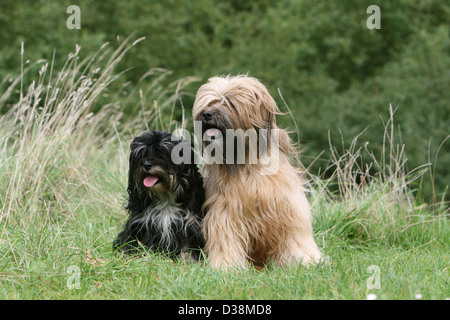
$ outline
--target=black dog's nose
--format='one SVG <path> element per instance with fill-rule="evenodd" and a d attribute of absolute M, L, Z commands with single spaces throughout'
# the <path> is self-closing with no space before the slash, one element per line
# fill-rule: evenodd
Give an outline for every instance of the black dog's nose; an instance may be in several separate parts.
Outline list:
<path fill-rule="evenodd" d="M 145 161 L 143 164 L 143 166 L 145 170 L 150 170 L 152 167 L 152 163 L 149 161 Z"/>
<path fill-rule="evenodd" d="M 211 111 L 206 111 L 201 115 L 203 116 L 203 120 L 208 121 L 212 119 L 214 115 L 215 114 Z"/>

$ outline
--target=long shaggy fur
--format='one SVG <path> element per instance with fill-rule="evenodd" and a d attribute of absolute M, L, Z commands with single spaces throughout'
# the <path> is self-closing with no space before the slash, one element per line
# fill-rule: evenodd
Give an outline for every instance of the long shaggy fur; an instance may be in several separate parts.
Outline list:
<path fill-rule="evenodd" d="M 312 234 L 312 221 L 309 204 L 306 198 L 300 172 L 290 164 L 289 157 L 293 150 L 289 136 L 285 131 L 278 128 L 275 121 L 275 116 L 280 113 L 276 103 L 262 83 L 256 79 L 246 76 L 212 78 L 198 90 L 193 110 L 194 120 L 202 121 L 203 133 L 212 128 L 221 132 L 225 138 L 226 129 L 260 130 L 267 129 L 269 138 L 276 128 L 279 140 L 276 144 L 267 143 L 267 154 L 273 153 L 273 148 L 279 148 L 278 170 L 270 174 L 262 174 L 263 170 L 268 168 L 269 164 L 259 160 L 256 164 L 208 164 L 203 166 L 203 175 L 206 200 L 203 207 L 208 211 L 203 222 L 203 229 L 206 241 L 205 250 L 211 265 L 216 268 L 226 268 L 237 265 L 244 267 L 251 261 L 257 266 L 263 266 L 269 261 L 282 265 L 299 262 L 306 265 L 320 261 L 321 256 Z"/>
<path fill-rule="evenodd" d="M 154 251 L 165 253 L 173 257 L 182 254 L 184 258 L 188 255 L 198 261 L 200 250 L 205 245 L 201 230 L 201 207 L 204 201 L 204 193 L 202 185 L 202 178 L 195 163 L 183 163 L 175 165 L 172 160 L 171 155 L 173 148 L 180 143 L 189 143 L 185 150 L 190 150 L 193 159 L 194 155 L 189 141 L 185 140 L 177 140 L 173 141 L 170 133 L 159 131 L 153 131 L 135 138 L 131 144 L 131 150 L 129 162 L 128 197 L 126 208 L 129 213 L 129 218 L 124 227 L 117 237 L 114 243 L 114 249 L 130 254 L 136 253 L 140 243 Z"/>

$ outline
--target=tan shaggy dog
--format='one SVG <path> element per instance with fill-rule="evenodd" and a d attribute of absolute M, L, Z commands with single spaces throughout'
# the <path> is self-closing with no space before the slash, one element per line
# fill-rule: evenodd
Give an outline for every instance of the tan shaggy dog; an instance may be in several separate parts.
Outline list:
<path fill-rule="evenodd" d="M 280 112 L 275 102 L 263 84 L 256 79 L 248 76 L 211 77 L 198 91 L 193 109 L 193 116 L 197 126 L 201 122 L 204 154 L 208 147 L 217 146 L 216 153 L 221 150 L 239 152 L 238 148 L 228 149 L 230 145 L 234 145 L 234 138 L 243 137 L 245 158 L 244 162 L 236 162 L 240 155 L 228 158 L 215 157 L 224 161 L 206 162 L 203 166 L 204 185 L 206 198 L 204 206 L 207 213 L 204 220 L 203 229 L 206 240 L 205 251 L 211 266 L 226 269 L 233 266 L 247 267 L 249 262 L 260 268 L 270 261 L 278 265 L 283 265 L 300 262 L 305 265 L 317 262 L 321 259 L 321 255 L 313 238 L 310 208 L 299 171 L 290 164 L 289 159 L 294 149 L 286 131 L 278 128 L 275 122 L 275 116 Z M 251 163 L 251 139 L 257 136 L 257 151 L 257 163 Z"/>

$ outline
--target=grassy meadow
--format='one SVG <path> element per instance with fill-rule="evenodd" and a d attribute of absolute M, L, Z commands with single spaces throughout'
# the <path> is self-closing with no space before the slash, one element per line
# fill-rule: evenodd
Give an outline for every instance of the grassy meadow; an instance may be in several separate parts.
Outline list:
<path fill-rule="evenodd" d="M 398 134 L 394 121 L 395 110 L 390 107 L 390 119 L 385 125 L 385 145 L 380 155 L 370 151 L 370 143 L 363 148 L 356 148 L 357 138 L 345 148 L 330 143 L 332 176 L 326 180 L 309 172 L 309 198 L 313 208 L 315 237 L 325 257 L 325 262 L 310 268 L 269 266 L 262 271 L 251 269 L 224 273 L 209 268 L 207 263 L 195 264 L 171 261 L 160 255 L 149 253 L 137 258 L 127 259 L 113 255 L 112 242 L 126 219 L 126 213 L 122 208 L 126 195 L 129 144 L 132 138 L 150 127 L 172 131 L 190 121 L 190 107 L 186 106 L 184 122 L 178 123 L 170 116 L 179 105 L 178 98 L 185 93 L 183 87 L 197 79 L 184 78 L 163 88 L 158 79 L 164 75 L 165 70 L 151 70 L 147 75 L 153 79 L 144 86 L 127 91 L 133 104 L 137 98 L 135 117 L 124 119 L 117 97 L 124 91 L 116 83 L 121 72 L 117 66 L 135 44 L 125 40 L 117 50 L 105 45 L 94 55 L 82 60 L 78 55 L 79 47 L 69 56 L 63 69 L 54 71 L 51 61 L 22 62 L 22 72 L 18 77 L 4 80 L 0 100 L 0 299 L 366 299 L 370 293 L 380 299 L 444 299 L 450 297 L 449 274 L 450 231 L 448 205 L 443 202 L 425 203 L 421 201 L 420 190 L 412 190 L 411 182 L 420 182 L 425 172 L 434 168 L 428 164 L 408 171 L 403 147 L 396 139 Z"/>

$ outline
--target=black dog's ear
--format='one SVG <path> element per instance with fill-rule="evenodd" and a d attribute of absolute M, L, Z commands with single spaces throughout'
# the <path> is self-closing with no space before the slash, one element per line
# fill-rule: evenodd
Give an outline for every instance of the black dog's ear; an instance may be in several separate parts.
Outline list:
<path fill-rule="evenodd" d="M 128 185 L 127 190 L 130 197 L 136 190 L 136 184 L 134 180 L 134 176 L 132 172 L 131 168 L 129 169 L 128 178 Z"/>
<path fill-rule="evenodd" d="M 178 143 L 175 151 L 178 158 L 176 165 L 180 174 L 182 174 L 184 179 L 181 179 L 183 186 L 183 193 L 178 196 L 181 198 L 177 199 L 182 203 L 185 203 L 188 208 L 197 214 L 201 214 L 201 207 L 204 201 L 203 180 L 200 174 L 196 163 L 197 159 L 193 148 L 194 144 L 188 140 L 183 140 Z"/>
<path fill-rule="evenodd" d="M 174 142 L 173 147 L 171 151 L 171 159 L 173 164 L 176 165 L 182 166 L 189 165 L 194 162 L 195 159 L 193 158 L 192 153 L 192 146 L 191 148 L 192 143 L 188 140 L 182 140 Z"/>
<path fill-rule="evenodd" d="M 199 158 L 200 157 L 198 153 L 199 151 L 200 155 L 202 154 L 201 147 L 201 146 L 196 148 L 197 143 L 196 145 L 195 141 L 191 141 L 191 150 L 190 148 L 191 154 L 191 159 L 193 159 L 193 163 L 196 164 L 200 163 Z"/>
<path fill-rule="evenodd" d="M 140 194 L 138 187 L 138 185 L 135 180 L 135 173 L 139 165 L 139 160 L 137 157 L 136 153 L 132 152 L 131 151 L 129 158 L 128 182 L 127 193 L 128 191 L 128 202 L 126 206 L 125 205 L 125 209 L 132 210 L 132 208 L 130 207 L 132 203 L 139 203 L 139 200 L 136 200 L 139 198 Z M 135 140 L 134 139 L 131 145 L 131 150 L 133 150 Z"/>
<path fill-rule="evenodd" d="M 191 200 L 192 202 L 191 204 L 194 212 L 200 214 L 201 214 L 201 208 L 205 200 L 203 185 L 203 180 L 198 167 L 195 160 L 190 165 L 190 170 L 192 185 L 193 192 Z M 191 159 L 195 159 L 195 153 L 193 147 L 191 150 Z"/>
<path fill-rule="evenodd" d="M 132 152 L 131 151 L 129 158 L 129 162 L 128 181 L 128 190 L 133 189 L 130 187 L 133 187 L 134 189 L 135 184 L 134 177 L 133 173 L 135 172 L 136 168 L 135 169 L 137 160 L 134 153 Z M 130 147 L 131 149 L 132 151 L 133 149 L 133 142 Z"/>
<path fill-rule="evenodd" d="M 190 143 L 187 139 L 182 142 L 185 143 L 185 147 L 183 151 L 188 153 L 189 154 L 184 157 L 187 161 L 183 163 L 188 169 L 189 173 L 190 179 L 193 185 L 191 186 L 193 187 L 198 185 L 202 185 L 202 179 L 197 167 L 198 159 L 194 149 L 194 143 L 191 141 Z"/>

